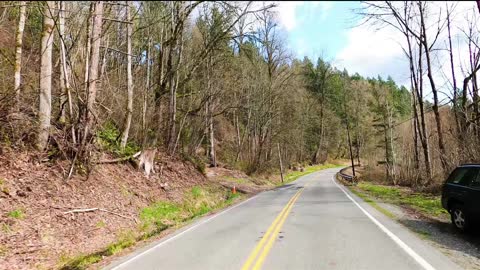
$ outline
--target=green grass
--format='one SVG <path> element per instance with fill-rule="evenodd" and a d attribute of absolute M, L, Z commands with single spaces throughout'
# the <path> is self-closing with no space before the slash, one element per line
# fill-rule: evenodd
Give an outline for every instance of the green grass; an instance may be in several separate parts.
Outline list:
<path fill-rule="evenodd" d="M 177 223 L 180 219 L 181 210 L 179 206 L 173 203 L 167 202 L 157 202 L 150 206 L 143 208 L 140 213 L 140 219 L 142 222 L 141 226 L 143 231 L 147 231 L 152 229 L 152 227 L 162 228 L 173 223 Z"/>
<path fill-rule="evenodd" d="M 102 259 L 102 255 L 100 254 L 94 253 L 96 254 L 79 255 L 74 257 L 62 256 L 60 259 L 60 264 L 59 269 L 64 270 L 81 270 L 85 269 L 90 265 L 100 261 Z"/>
<path fill-rule="evenodd" d="M 104 258 L 102 257 L 110 256 L 116 254 L 125 249 L 133 245 L 137 240 L 134 235 L 132 231 L 127 231 L 125 232 L 121 233 L 117 241 L 109 245 L 104 249 L 98 252 L 90 254 L 81 254 L 77 256 L 72 257 L 66 256 L 61 256 L 59 265 L 59 269 L 66 270 L 81 270 L 85 269 L 90 265 L 98 262 Z"/>
<path fill-rule="evenodd" d="M 310 166 L 305 167 L 304 171 L 303 172 L 299 171 L 293 171 L 286 174 L 284 178 L 284 184 L 289 183 L 297 179 L 302 176 L 321 170 L 331 168 L 341 167 L 343 165 L 338 165 L 327 163 L 326 164 Z"/>
<path fill-rule="evenodd" d="M 98 222 L 97 222 L 95 226 L 97 228 L 103 228 L 107 225 L 106 224 L 103 220 Z"/>
<path fill-rule="evenodd" d="M 195 199 L 200 197 L 202 194 L 202 189 L 200 187 L 196 186 L 191 189 L 191 193 L 192 195 Z"/>
<path fill-rule="evenodd" d="M 121 147 L 119 139 L 120 137 L 120 132 L 117 128 L 112 122 L 108 122 L 102 127 L 98 130 L 96 136 L 97 142 L 103 149 L 115 154 L 119 156 L 127 156 L 132 155 L 140 150 L 140 147 L 134 143 L 129 141 L 124 148 Z"/>
<path fill-rule="evenodd" d="M 81 254 L 74 257 L 62 256 L 59 263 L 59 268 L 65 270 L 81 270 L 85 269 L 92 264 L 97 263 L 105 257 L 113 255 L 133 245 L 138 241 L 145 240 L 173 226 L 177 226 L 185 223 L 214 210 L 228 206 L 234 203 L 237 199 L 243 196 L 238 193 L 234 194 L 229 190 L 217 187 L 206 187 L 196 186 L 185 192 L 183 202 L 179 203 L 160 201 L 142 209 L 139 214 L 141 223 L 138 228 L 138 231 L 131 231 L 121 234 L 116 242 L 109 245 L 100 251 L 92 254 Z M 104 223 L 100 222 L 96 226 L 104 226 Z"/>
<path fill-rule="evenodd" d="M 133 245 L 136 241 L 135 234 L 131 231 L 127 231 L 122 233 L 119 237 L 118 241 L 112 244 L 108 245 L 106 249 L 106 254 L 103 256 L 108 256 L 116 254 L 124 249 Z"/>
<path fill-rule="evenodd" d="M 226 176 L 226 177 L 222 178 L 224 179 L 231 182 L 234 182 L 238 184 L 247 184 L 251 182 L 246 179 L 242 178 L 238 178 Z"/>
<path fill-rule="evenodd" d="M 25 216 L 22 210 L 20 209 L 15 209 L 17 210 L 10 211 L 7 215 L 12 218 L 17 219 L 23 219 Z"/>
<path fill-rule="evenodd" d="M 1 223 L 1 231 L 6 234 L 8 234 L 12 232 L 12 230 L 10 226 L 10 225 L 3 223 Z"/>
<path fill-rule="evenodd" d="M 406 190 L 401 189 L 397 187 L 372 184 L 367 182 L 361 182 L 355 187 L 369 195 L 388 203 L 410 207 L 424 214 L 437 217 L 446 215 L 447 211 L 441 207 L 441 203 L 440 196 L 435 196 L 426 194 L 409 192 Z"/>
<path fill-rule="evenodd" d="M 231 205 L 235 200 L 236 199 L 242 196 L 238 193 L 233 194 L 230 190 L 227 195 L 227 198 L 224 204 L 226 206 Z"/>
<path fill-rule="evenodd" d="M 361 198 L 366 202 L 376 209 L 378 211 L 382 213 L 386 216 L 392 219 L 396 219 L 396 217 L 394 214 L 378 205 L 376 202 L 371 199 L 366 195 L 354 189 L 350 189 L 354 194 Z"/>

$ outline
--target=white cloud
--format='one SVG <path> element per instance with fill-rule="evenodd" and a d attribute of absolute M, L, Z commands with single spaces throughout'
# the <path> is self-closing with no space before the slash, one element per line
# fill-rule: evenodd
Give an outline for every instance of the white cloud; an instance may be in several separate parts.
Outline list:
<path fill-rule="evenodd" d="M 300 6 L 304 5 L 304 2 L 296 1 L 282 1 L 277 3 L 276 11 L 278 12 L 278 16 L 280 24 L 288 31 L 290 31 L 294 29 L 297 25 L 296 8 Z"/>
<path fill-rule="evenodd" d="M 410 86 L 408 61 L 403 52 L 401 46 L 406 46 L 403 35 L 399 32 L 391 27 L 387 27 L 377 31 L 372 27 L 365 25 L 350 29 L 347 33 L 347 41 L 345 47 L 336 55 L 336 65 L 342 68 L 344 67 L 351 73 L 357 72 L 362 75 L 372 77 L 379 75 L 383 77 L 391 75 L 396 82 L 409 88 Z M 464 77 L 461 66 L 465 68 L 468 57 L 468 49 L 465 37 L 461 30 L 466 28 L 467 20 L 469 16 L 471 20 L 472 13 L 476 12 L 476 7 L 473 2 L 461 3 L 459 1 L 454 13 L 452 23 L 452 33 L 457 84 L 460 84 Z M 452 91 L 451 82 L 451 74 L 450 61 L 448 53 L 445 49 L 448 47 L 447 42 L 447 31 L 445 28 L 439 36 L 434 48 L 435 50 L 432 54 L 432 63 L 435 83 L 437 88 L 441 91 L 440 102 L 446 102 Z M 430 12 L 437 15 L 427 17 L 429 40 L 435 35 L 438 14 L 445 15 L 445 2 L 439 2 L 430 4 Z M 427 98 L 431 99 L 432 95 L 429 92 L 430 87 L 427 79 L 424 79 L 425 85 L 427 92 Z"/>
<path fill-rule="evenodd" d="M 307 16 L 318 16 L 323 21 L 327 19 L 329 12 L 332 8 L 335 2 L 329 1 L 318 1 L 314 2 L 294 1 L 278 1 L 280 2 L 275 2 L 277 6 L 275 10 L 277 11 L 280 24 L 285 30 L 290 31 L 300 25 L 305 20 Z M 311 5 L 306 14 L 297 14 L 297 9 L 305 5 Z"/>
<path fill-rule="evenodd" d="M 408 73 L 409 69 L 398 40 L 399 35 L 392 30 L 388 29 L 382 29 L 377 31 L 367 26 L 360 26 L 350 30 L 347 35 L 347 44 L 337 55 L 335 62 L 336 65 L 342 68 L 346 68 L 351 73 L 357 72 L 363 76 L 374 77 L 380 75 L 383 77 L 390 75 L 400 84 L 409 84 Z"/>
<path fill-rule="evenodd" d="M 322 21 L 326 20 L 330 10 L 332 9 L 334 3 L 329 1 L 323 1 L 321 2 L 313 2 L 313 6 L 316 7 L 316 6 L 320 5 L 321 9 L 321 13 L 320 18 Z"/>

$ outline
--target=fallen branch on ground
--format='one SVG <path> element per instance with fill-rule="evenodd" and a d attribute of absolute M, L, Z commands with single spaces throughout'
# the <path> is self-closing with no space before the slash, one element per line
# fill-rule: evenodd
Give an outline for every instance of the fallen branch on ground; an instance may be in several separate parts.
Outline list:
<path fill-rule="evenodd" d="M 65 214 L 71 214 L 78 213 L 89 212 L 100 211 L 108 213 L 124 218 L 132 220 L 136 223 L 138 223 L 137 219 L 135 218 L 130 217 L 114 212 L 105 209 L 99 208 L 88 208 L 84 209 L 75 209 L 68 211 L 62 213 Z"/>
<path fill-rule="evenodd" d="M 132 155 L 124 157 L 111 160 L 101 160 L 94 163 L 100 164 L 105 163 L 115 163 L 129 160 L 136 157 L 140 156 L 141 152 L 141 151 L 138 152 Z"/>

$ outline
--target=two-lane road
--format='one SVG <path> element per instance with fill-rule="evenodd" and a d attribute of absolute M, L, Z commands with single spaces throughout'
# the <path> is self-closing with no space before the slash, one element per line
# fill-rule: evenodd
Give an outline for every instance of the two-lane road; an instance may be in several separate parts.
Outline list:
<path fill-rule="evenodd" d="M 262 193 L 244 202 L 213 216 L 204 218 L 168 238 L 153 244 L 112 264 L 108 269 L 202 269 L 233 269 L 237 270 L 258 269 L 436 269 L 454 270 L 459 268 L 446 257 L 397 223 L 390 220 L 337 184 L 332 178 L 339 169 L 329 169 L 305 176 L 290 184 L 274 190 Z"/>

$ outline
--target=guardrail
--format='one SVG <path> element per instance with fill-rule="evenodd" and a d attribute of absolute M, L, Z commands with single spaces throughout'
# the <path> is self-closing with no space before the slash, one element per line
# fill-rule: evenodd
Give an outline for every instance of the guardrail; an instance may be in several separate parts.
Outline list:
<path fill-rule="evenodd" d="M 338 175 L 343 179 L 349 182 L 355 183 L 356 181 L 357 183 L 357 179 L 356 175 L 355 177 L 351 175 L 345 173 L 346 170 L 351 168 L 351 166 L 341 169 L 338 173 Z M 357 166 L 359 165 L 354 165 Z"/>

